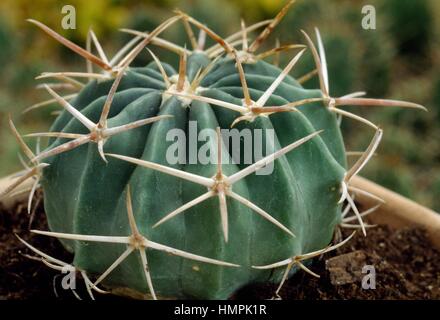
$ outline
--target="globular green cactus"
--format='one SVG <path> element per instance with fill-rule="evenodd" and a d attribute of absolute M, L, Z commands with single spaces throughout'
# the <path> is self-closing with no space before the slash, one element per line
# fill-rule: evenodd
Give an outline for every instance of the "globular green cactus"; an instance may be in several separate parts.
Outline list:
<path fill-rule="evenodd" d="M 350 194 L 357 191 L 349 186 L 350 179 L 359 172 L 375 151 L 383 131 L 367 120 L 339 108 L 343 105 L 372 105 L 422 107 L 408 102 L 359 98 L 359 92 L 334 99 L 329 92 L 326 62 L 320 35 L 316 32 L 319 46 L 317 50 L 308 35 L 304 34 L 317 66 L 321 88 L 317 90 L 304 89 L 289 73 L 306 49 L 301 44 L 287 48 L 303 48 L 282 71 L 261 59 L 279 49 L 261 54 L 255 52 L 285 14 L 290 2 L 248 46 L 248 31 L 257 28 L 244 26 L 240 32 L 224 39 L 193 18 L 181 12 L 166 21 L 150 33 L 139 33 L 131 48 L 126 47 L 110 62 L 102 52 L 99 57 L 73 44 L 39 22 L 32 22 L 73 50 L 103 69 L 103 73 L 79 73 L 46 74 L 42 77 L 58 77 L 77 85 L 70 77 L 83 75 L 92 79 L 69 103 L 48 86 L 47 90 L 65 108 L 53 124 L 50 132 L 30 135 L 50 137 L 48 147 L 36 156 L 28 149 L 11 122 L 11 126 L 32 165 L 23 177 L 36 177 L 35 188 L 40 178 L 50 231 L 33 231 L 39 234 L 61 238 L 64 246 L 75 255 L 72 266 L 82 274 L 89 289 L 100 290 L 98 284 L 118 292 L 143 294 L 151 298 L 195 298 L 224 299 L 246 284 L 265 281 L 281 281 L 277 293 L 288 276 L 300 267 L 315 276 L 304 261 L 344 244 L 348 239 L 329 247 L 337 225 L 366 229 Z M 370 145 L 353 167 L 347 169 L 346 156 L 337 116 L 346 116 L 374 128 L 376 132 Z M 160 61 L 152 52 L 154 62 L 143 68 L 129 68 L 130 63 L 148 44 L 155 44 L 179 53 L 180 61 L 178 71 Z M 193 45 L 192 51 L 172 44 L 157 36 L 176 21 L 182 21 Z M 250 131 L 251 145 L 243 134 L 239 139 L 240 151 L 224 136 L 232 126 L 239 132 Z M 51 264 L 59 267 L 68 265 L 26 244 Z M 190 159 L 203 149 L 212 161 L 203 162 Z M 348 218 L 340 210 L 345 199 L 355 215 Z M 177 135 L 170 139 L 170 133 L 182 132 L 188 139 L 181 149 Z M 218 43 L 209 49 L 204 48 L 205 35 Z M 254 151 L 258 139 L 264 140 L 260 158 Z M 179 150 L 184 163 L 169 160 Z M 192 31 L 193 25 L 201 30 L 197 41 Z M 242 41 L 240 50 L 233 46 L 237 39 Z M 250 148 L 251 163 L 244 161 Z"/>

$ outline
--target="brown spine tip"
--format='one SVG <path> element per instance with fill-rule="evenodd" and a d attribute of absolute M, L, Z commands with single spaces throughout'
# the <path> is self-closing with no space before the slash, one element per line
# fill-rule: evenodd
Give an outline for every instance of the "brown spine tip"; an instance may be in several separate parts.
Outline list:
<path fill-rule="evenodd" d="M 86 59 L 97 65 L 101 68 L 107 71 L 111 71 L 112 67 L 96 56 L 79 46 L 67 39 L 62 36 L 47 26 L 40 22 L 33 19 L 27 19 L 27 21 L 37 26 L 38 27 L 50 36 L 65 46 Z"/>
<path fill-rule="evenodd" d="M 272 21 L 260 34 L 254 41 L 250 46 L 248 52 L 250 53 L 254 53 L 261 45 L 273 31 L 275 27 L 279 24 L 289 9 L 296 1 L 297 0 L 291 0 L 284 6 Z"/>
<path fill-rule="evenodd" d="M 179 68 L 179 72 L 178 79 L 176 87 L 177 91 L 181 92 L 184 88 L 184 85 L 186 76 L 186 72 L 187 58 L 186 49 L 183 54 L 180 55 Z"/>

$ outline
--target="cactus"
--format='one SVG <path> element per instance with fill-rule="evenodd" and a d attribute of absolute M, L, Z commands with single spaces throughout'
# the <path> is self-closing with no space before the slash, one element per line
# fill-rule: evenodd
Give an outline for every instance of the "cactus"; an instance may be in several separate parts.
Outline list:
<path fill-rule="evenodd" d="M 9 193 L 21 182 L 32 176 L 34 182 L 29 201 L 30 208 L 34 190 L 41 185 L 50 231 L 32 230 L 37 234 L 59 238 L 67 250 L 74 252 L 74 261 L 70 264 L 52 257 L 23 241 L 32 250 L 47 264 L 55 268 L 70 266 L 81 273 L 91 297 L 94 289 L 102 293 L 101 285 L 115 292 L 151 298 L 191 298 L 224 299 L 246 284 L 270 280 L 280 283 L 277 295 L 288 276 L 299 269 L 318 277 L 308 266 L 310 259 L 341 246 L 352 237 L 329 246 L 336 230 L 343 227 L 367 229 L 361 218 L 373 210 L 359 213 L 351 193 L 364 192 L 350 186 L 350 181 L 363 167 L 375 151 L 382 136 L 382 130 L 371 122 L 345 110 L 340 106 L 394 106 L 424 108 L 419 105 L 402 101 L 361 98 L 362 92 L 334 98 L 330 95 L 325 55 L 320 34 L 316 29 L 318 50 L 307 33 L 303 33 L 318 70 L 320 89 L 306 90 L 289 73 L 306 50 L 306 45 L 287 45 L 262 53 L 256 52 L 294 1 L 290 1 L 271 21 L 247 27 L 243 22 L 241 31 L 225 39 L 192 17 L 180 11 L 149 33 L 138 32 L 133 40 L 110 60 L 106 56 L 95 35 L 90 36 L 98 51 L 97 55 L 70 42 L 39 22 L 30 21 L 87 60 L 87 73 L 45 73 L 40 78 L 56 78 L 80 90 L 69 101 L 55 92 L 55 85 L 49 83 L 44 87 L 64 109 L 52 125 L 50 132 L 31 134 L 27 137 L 49 137 L 47 149 L 35 154 L 30 150 L 10 119 L 11 128 L 29 160 L 28 170 L 4 193 Z M 350 118 L 376 130 L 372 142 L 351 168 L 347 168 L 346 154 L 338 121 L 340 117 Z M 254 153 L 250 163 L 244 163 L 246 149 L 238 151 L 238 161 L 231 161 L 235 152 L 224 138 L 224 130 L 233 127 L 238 130 L 249 129 L 254 142 L 259 131 L 266 142 L 260 158 Z M 145 67 L 129 67 L 132 61 L 148 45 L 158 45 L 179 54 L 178 70 L 162 62 L 150 51 L 154 61 Z M 159 38 L 160 33 L 178 21 L 182 22 L 189 35 L 192 51 Z M 186 164 L 170 163 L 168 153 L 177 144 L 166 137 L 174 128 L 189 135 L 188 146 L 183 147 Z M 262 59 L 287 48 L 300 50 L 282 71 Z M 210 162 L 190 161 L 192 150 L 209 150 Z M 250 32 L 264 26 L 263 31 L 249 44 Z M 217 42 L 213 47 L 204 48 L 207 35 Z M 194 135 L 206 133 L 205 141 L 194 141 Z M 273 169 L 270 174 L 259 174 L 271 165 Z M 87 77 L 88 83 L 79 82 L 75 77 Z M 201 29 L 197 40 L 193 28 Z M 92 63 L 103 71 L 93 72 Z M 241 147 L 248 147 L 243 138 Z M 344 200 L 348 206 L 341 210 Z"/>

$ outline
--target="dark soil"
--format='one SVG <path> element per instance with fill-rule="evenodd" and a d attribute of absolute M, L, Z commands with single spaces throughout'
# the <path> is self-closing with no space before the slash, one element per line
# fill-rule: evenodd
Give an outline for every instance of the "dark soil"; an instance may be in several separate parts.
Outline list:
<path fill-rule="evenodd" d="M 394 231 L 385 226 L 369 229 L 366 239 L 359 233 L 345 246 L 314 261 L 310 269 L 322 276 L 318 279 L 302 271 L 298 272 L 286 282 L 280 293 L 281 299 L 306 299 L 310 300 L 323 299 L 440 299 L 440 254 L 430 243 L 423 229 L 409 228 Z M 66 262 L 72 262 L 72 255 L 67 253 L 56 239 L 34 235 L 29 232 L 29 223 L 30 217 L 27 213 L 25 205 L 19 203 L 14 209 L 8 210 L 0 208 L 0 300 L 9 299 L 71 300 L 76 298 L 71 291 L 61 289 L 61 272 L 50 269 L 39 261 L 32 260 L 24 255 L 32 253 L 17 239 L 16 234 L 37 248 L 42 248 L 46 253 Z M 272 299 L 278 285 L 269 283 L 249 285 L 233 295 L 232 299 Z M 374 266 L 376 276 L 376 289 L 362 289 L 362 278 L 371 273 L 371 269 L 362 274 L 362 268 L 366 265 Z M 31 229 L 47 230 L 47 225 L 41 203 L 35 211 Z M 94 294 L 98 300 L 109 299 L 122 299 L 116 296 Z M 84 300 L 89 299 L 83 286 L 76 291 Z"/>

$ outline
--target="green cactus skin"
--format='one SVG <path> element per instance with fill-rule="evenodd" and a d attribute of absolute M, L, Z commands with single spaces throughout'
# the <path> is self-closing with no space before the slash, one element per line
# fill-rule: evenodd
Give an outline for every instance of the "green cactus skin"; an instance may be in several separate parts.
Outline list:
<path fill-rule="evenodd" d="M 100 157 L 95 144 L 90 143 L 46 159 L 50 166 L 45 168 L 42 182 L 46 212 L 51 230 L 57 232 L 100 235 L 127 236 L 130 232 L 125 203 L 127 184 L 131 187 L 133 210 L 139 230 L 148 239 L 192 253 L 241 265 L 239 268 L 223 267 L 197 262 L 151 250 L 147 252 L 154 287 L 158 297 L 177 298 L 225 299 L 242 286 L 254 282 L 279 281 L 284 270 L 255 270 L 251 266 L 268 264 L 325 247 L 330 242 L 341 215 L 339 202 L 340 188 L 346 169 L 344 144 L 335 115 L 322 102 L 300 106 L 300 112 L 285 112 L 266 117 L 259 117 L 253 122 L 240 122 L 236 129 L 275 129 L 275 149 L 285 146 L 318 130 L 324 130 L 321 134 L 275 161 L 273 174 L 267 175 L 251 175 L 233 185 L 233 190 L 263 209 L 296 234 L 292 237 L 235 200 L 228 198 L 229 241 L 225 242 L 220 221 L 218 200 L 214 197 L 190 209 L 153 230 L 152 225 L 170 212 L 201 195 L 207 189 L 193 183 L 110 157 L 107 165 Z M 205 128 L 229 128 L 237 116 L 236 112 L 195 100 L 187 107 L 176 97 L 164 98 L 165 84 L 154 63 L 142 68 L 130 68 L 122 79 L 111 107 L 108 123 L 110 127 L 158 115 L 172 115 L 173 117 L 111 137 L 105 145 L 105 152 L 119 154 L 150 161 L 207 177 L 214 176 L 217 165 L 186 164 L 169 165 L 165 157 L 167 149 L 173 142 L 165 140 L 169 129 L 177 128 L 187 131 L 189 121 L 197 121 L 199 131 Z M 74 265 L 92 275 L 100 275 L 114 262 L 125 249 L 124 244 L 107 244 L 68 240 L 62 240 L 65 247 L 74 254 Z M 202 95 L 241 105 L 242 90 L 234 59 L 226 58 L 219 59 L 201 84 Z M 105 286 L 113 288 L 126 288 L 142 293 L 149 292 L 139 255 L 131 255 L 104 280 Z M 112 81 L 92 82 L 88 84 L 71 103 L 92 121 L 98 121 L 101 111 Z M 243 65 L 252 98 L 255 102 L 282 71 L 264 61 Z M 321 91 L 303 89 L 294 78 L 287 76 L 268 101 L 268 105 L 281 105 L 306 98 L 321 97 Z M 55 132 L 87 133 L 81 123 L 64 110 L 50 129 Z M 190 81 L 199 69 L 211 62 L 204 54 L 194 53 L 188 57 L 187 76 Z M 246 164 L 228 164 L 223 166 L 224 173 L 229 175 L 244 168 Z M 51 141 L 49 149 L 62 144 L 66 139 L 57 138 Z M 177 73 L 169 65 L 163 65 L 169 75 Z M 223 146 L 223 157 L 230 156 L 231 152 Z"/>

